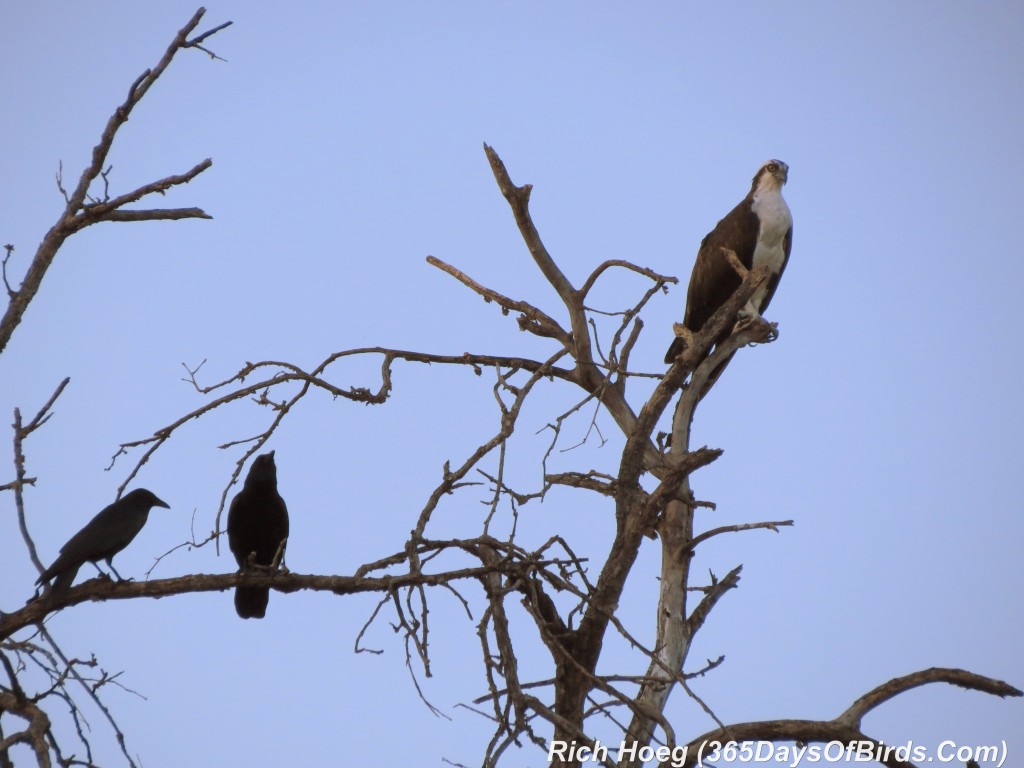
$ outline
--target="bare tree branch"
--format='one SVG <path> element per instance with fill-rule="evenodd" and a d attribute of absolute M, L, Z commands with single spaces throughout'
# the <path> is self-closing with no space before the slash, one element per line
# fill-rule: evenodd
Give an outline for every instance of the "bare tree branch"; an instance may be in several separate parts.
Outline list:
<path fill-rule="evenodd" d="M 0 615 L 0 640 L 4 640 L 23 628 L 36 624 L 54 611 L 87 602 L 141 598 L 157 598 L 190 593 L 224 591 L 239 586 L 263 586 L 285 593 L 310 590 L 345 595 L 369 592 L 388 592 L 401 587 L 419 585 L 430 586 L 470 579 L 477 579 L 493 571 L 492 567 L 480 566 L 430 574 L 417 573 L 367 577 L 308 575 L 291 572 L 265 573 L 199 574 L 140 582 L 114 581 L 104 575 L 87 581 L 58 596 L 31 600 L 19 610 Z"/>
<path fill-rule="evenodd" d="M 133 109 L 170 64 L 178 50 L 192 45 L 187 39 L 205 13 L 201 7 L 177 34 L 155 67 L 144 72 L 132 83 L 125 101 L 111 115 L 92 154 L 91 162 L 83 171 L 74 190 L 69 195 L 61 185 L 61 174 L 58 174 L 58 185 L 65 197 L 66 208 L 41 242 L 17 290 L 6 284 L 9 299 L 7 308 L 0 322 L 0 354 L 4 350 L 30 303 L 37 293 L 45 275 L 66 239 L 86 226 L 101 221 L 129 221 L 210 217 L 199 209 L 178 209 L 172 212 L 146 211 L 117 211 L 119 207 L 154 192 L 162 193 L 173 186 L 186 183 L 210 166 L 212 161 L 206 160 L 181 176 L 172 176 L 143 186 L 133 192 L 110 201 L 96 204 L 86 202 L 91 185 L 105 174 L 106 160 L 118 130 L 129 118 Z M 7 284 L 6 258 L 4 264 L 4 280 Z M 203 39 L 217 30 L 211 30 Z"/>
<path fill-rule="evenodd" d="M 877 687 L 858 699 L 835 720 L 836 723 L 859 727 L 861 721 L 865 715 L 873 709 L 900 694 L 917 687 L 933 683 L 946 683 L 970 690 L 975 690 L 1001 697 L 1021 697 L 1024 692 L 1002 681 L 986 677 L 960 669 L 950 668 L 930 668 L 891 680 Z"/>
<path fill-rule="evenodd" d="M 727 742 L 764 741 L 809 743 L 836 742 L 855 745 L 868 742 L 875 746 L 875 761 L 891 768 L 904 767 L 913 768 L 913 763 L 899 758 L 896 750 L 864 734 L 860 729 L 860 720 L 868 711 L 899 694 L 924 684 L 942 682 L 1003 697 L 1021 697 L 1024 693 L 1002 681 L 988 678 L 958 669 L 931 668 L 889 681 L 861 697 L 836 719 L 829 721 L 797 720 L 777 720 L 732 724 L 704 734 L 687 744 L 687 756 L 683 766 L 695 766 L 702 759 L 707 760 L 714 745 Z"/>
<path fill-rule="evenodd" d="M 0 740 L 0 755 L 3 755 L 5 760 L 9 760 L 9 749 L 19 743 L 28 745 L 35 755 L 38 765 L 42 768 L 50 768 L 51 764 L 46 736 L 50 729 L 50 721 L 45 711 L 32 701 L 23 697 L 19 697 L 11 692 L 0 690 L 0 712 L 8 713 L 25 720 L 28 724 L 24 730 L 16 732 Z"/>
<path fill-rule="evenodd" d="M 556 321 L 540 310 L 525 302 L 511 299 L 478 283 L 460 270 L 432 256 L 427 256 L 427 262 L 454 277 L 465 285 L 484 297 L 485 301 L 498 303 L 505 315 L 511 310 L 522 313 L 519 323 L 521 329 L 529 331 L 539 336 L 557 339 L 567 350 L 571 351 L 572 337 Z"/>
<path fill-rule="evenodd" d="M 31 560 L 40 573 L 45 569 L 39 558 L 34 542 L 28 530 L 23 494 L 24 486 L 35 482 L 35 478 L 26 477 L 25 457 L 23 448 L 24 440 L 37 429 L 47 422 L 52 415 L 51 409 L 71 380 L 66 377 L 58 386 L 28 425 L 23 425 L 20 409 L 14 409 L 13 438 L 14 461 L 16 480 L 0 488 L 0 490 L 13 490 L 20 532 Z"/>

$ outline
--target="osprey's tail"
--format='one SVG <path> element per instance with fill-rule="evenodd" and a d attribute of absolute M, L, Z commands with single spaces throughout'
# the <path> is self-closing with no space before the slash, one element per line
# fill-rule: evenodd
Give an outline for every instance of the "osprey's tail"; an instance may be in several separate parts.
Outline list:
<path fill-rule="evenodd" d="M 718 380 L 724 372 L 725 369 L 736 353 L 733 352 L 721 362 L 718 365 L 709 376 L 701 393 L 698 402 L 703 399 Z"/>
<path fill-rule="evenodd" d="M 667 364 L 672 364 L 680 353 L 681 354 L 685 347 L 685 343 L 682 337 L 676 335 L 673 340 L 665 355 L 664 362 Z"/>
<path fill-rule="evenodd" d="M 719 364 L 709 376 L 700 395 L 700 401 L 704 398 L 723 373 L 735 354 L 735 351 Z M 683 353 L 686 347 L 686 342 L 684 338 L 680 336 L 676 336 L 673 340 L 665 356 L 665 363 L 670 365 L 675 362 L 676 358 Z M 726 337 L 730 334 L 726 332 L 722 338 Z M 698 364 L 703 361 L 703 358 Z"/>

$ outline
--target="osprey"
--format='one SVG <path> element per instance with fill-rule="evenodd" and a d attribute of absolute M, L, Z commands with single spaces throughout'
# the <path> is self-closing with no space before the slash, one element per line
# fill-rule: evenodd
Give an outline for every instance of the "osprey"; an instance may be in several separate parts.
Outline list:
<path fill-rule="evenodd" d="M 761 284 L 738 314 L 738 320 L 757 320 L 769 305 L 789 258 L 792 241 L 792 215 L 780 191 L 788 179 L 788 164 L 774 158 L 764 163 L 753 178 L 751 188 L 744 200 L 728 213 L 702 241 L 690 279 L 683 326 L 692 333 L 699 332 L 707 321 L 741 284 L 741 278 L 729 264 L 723 249 L 732 250 L 747 269 L 766 265 L 769 273 L 767 280 Z M 665 356 L 665 362 L 671 364 L 685 348 L 685 335 L 677 335 Z M 709 378 L 708 387 L 719 377 L 731 358 L 727 358 Z M 716 345 L 725 340 L 734 330 L 730 325 L 716 338 Z"/>

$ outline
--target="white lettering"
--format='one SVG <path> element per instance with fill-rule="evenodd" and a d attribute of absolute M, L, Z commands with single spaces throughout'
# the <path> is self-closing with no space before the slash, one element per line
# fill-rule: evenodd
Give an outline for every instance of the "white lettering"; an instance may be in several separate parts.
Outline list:
<path fill-rule="evenodd" d="M 548 757 L 549 764 L 555 757 L 563 761 L 596 762 L 608 761 L 608 748 L 596 740 L 592 746 L 584 745 L 578 745 L 575 740 L 568 742 L 561 740 L 554 740 L 549 744 Z"/>
<path fill-rule="evenodd" d="M 837 762 L 842 759 L 845 752 L 847 751 L 845 746 L 842 742 L 836 741 L 831 741 L 826 743 L 824 752 L 826 761 L 829 762 Z"/>
<path fill-rule="evenodd" d="M 940 743 L 937 750 L 937 757 L 940 762 L 950 762 L 955 758 L 953 752 L 946 750 L 951 750 L 955 749 L 955 743 L 946 739 Z"/>
<path fill-rule="evenodd" d="M 977 762 L 982 763 L 990 762 L 995 763 L 997 760 L 1000 752 L 996 746 L 980 746 L 971 751 L 973 752 L 972 758 Z"/>
<path fill-rule="evenodd" d="M 671 766 L 674 768 L 682 768 L 685 766 L 688 754 L 688 746 L 677 746 L 672 750 L 671 757 Z"/>
<path fill-rule="evenodd" d="M 571 758 L 566 757 L 565 750 L 568 749 L 568 745 L 565 741 L 559 740 L 553 740 L 550 744 L 547 759 L 549 763 L 557 756 L 561 760 L 571 760 Z"/>
<path fill-rule="evenodd" d="M 773 742 L 762 740 L 758 740 L 756 748 L 753 756 L 754 762 L 767 762 L 773 759 L 775 752 L 774 748 L 775 746 Z M 779 748 L 785 753 L 786 747 Z"/>
<path fill-rule="evenodd" d="M 618 752 L 618 761 L 622 762 L 627 758 L 631 761 L 635 760 L 637 747 L 638 746 L 636 741 L 631 742 L 627 748 L 627 741 L 621 741 Z"/>
<path fill-rule="evenodd" d="M 857 762 L 867 762 L 872 760 L 875 756 L 875 746 L 871 741 L 861 740 L 862 741 L 850 742 L 849 747 L 853 749 Z M 880 761 L 887 759 L 878 755 Z M 886 749 L 890 749 L 888 746 Z"/>

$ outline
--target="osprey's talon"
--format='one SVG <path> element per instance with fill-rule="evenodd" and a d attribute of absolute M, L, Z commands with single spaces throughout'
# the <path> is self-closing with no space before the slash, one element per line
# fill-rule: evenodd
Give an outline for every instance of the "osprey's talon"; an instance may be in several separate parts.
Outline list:
<path fill-rule="evenodd" d="M 742 309 L 737 315 L 737 320 L 733 332 L 739 332 L 750 328 L 756 325 L 759 321 L 763 322 L 763 319 L 758 315 L 754 315 Z"/>

